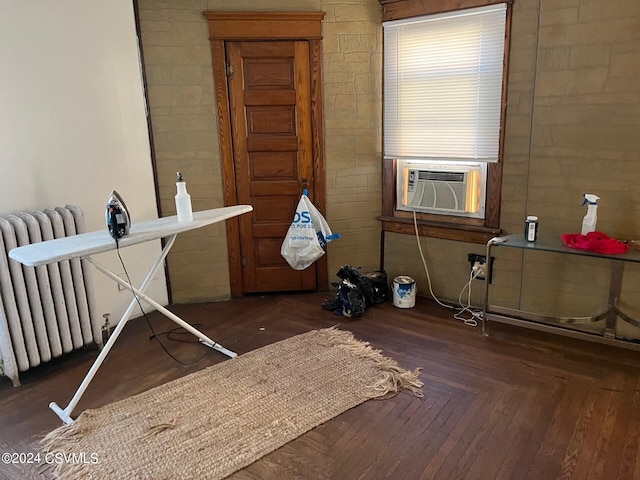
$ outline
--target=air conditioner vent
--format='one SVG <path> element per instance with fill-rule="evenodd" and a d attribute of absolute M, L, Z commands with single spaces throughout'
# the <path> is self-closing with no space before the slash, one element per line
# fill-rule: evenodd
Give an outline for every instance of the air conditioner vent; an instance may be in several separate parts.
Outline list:
<path fill-rule="evenodd" d="M 443 181 L 444 182 L 464 182 L 465 178 L 465 173 L 461 172 L 434 171 L 431 170 L 419 170 L 419 180 Z"/>
<path fill-rule="evenodd" d="M 484 218 L 484 195 L 480 183 L 481 179 L 484 174 L 483 165 L 477 163 L 461 164 L 439 164 L 424 162 L 400 160 L 398 164 L 397 187 L 397 210 L 403 210 L 454 215 L 462 215 L 480 218 Z"/>

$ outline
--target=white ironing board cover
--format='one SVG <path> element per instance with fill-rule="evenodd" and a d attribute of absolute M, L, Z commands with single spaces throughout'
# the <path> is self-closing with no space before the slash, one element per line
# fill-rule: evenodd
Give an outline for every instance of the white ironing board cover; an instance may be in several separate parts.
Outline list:
<path fill-rule="evenodd" d="M 63 238 L 55 239 L 44 242 L 27 245 L 10 250 L 9 257 L 27 266 L 38 266 L 60 261 L 88 256 L 116 249 L 116 244 L 105 226 L 103 230 L 85 233 Z M 193 220 L 189 222 L 178 222 L 177 216 L 172 216 L 155 219 L 132 224 L 129 234 L 119 238 L 119 247 L 125 247 L 165 237 L 201 227 L 228 219 L 253 210 L 251 205 L 238 205 L 207 210 L 193 213 Z"/>

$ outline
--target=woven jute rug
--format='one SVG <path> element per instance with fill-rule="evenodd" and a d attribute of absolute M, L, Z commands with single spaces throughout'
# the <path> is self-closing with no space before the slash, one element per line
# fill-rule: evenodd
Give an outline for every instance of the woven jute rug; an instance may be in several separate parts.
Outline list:
<path fill-rule="evenodd" d="M 46 436 L 42 442 L 44 449 L 56 458 L 76 459 L 58 464 L 54 473 L 60 479 L 221 479 L 246 466 L 324 422 L 369 399 L 392 395 L 406 388 L 417 396 L 422 396 L 418 370 L 408 371 L 347 331 L 331 328 L 308 332 L 250 352 L 118 402 L 83 412 L 73 424 L 60 427 Z"/>

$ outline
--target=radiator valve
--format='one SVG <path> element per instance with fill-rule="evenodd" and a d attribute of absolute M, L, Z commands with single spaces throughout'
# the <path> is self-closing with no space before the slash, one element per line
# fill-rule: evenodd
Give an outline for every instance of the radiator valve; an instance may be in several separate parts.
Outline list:
<path fill-rule="evenodd" d="M 110 313 L 104 313 L 103 317 L 105 321 L 102 327 L 102 341 L 103 345 L 105 345 L 109 339 L 112 333 L 113 329 L 112 325 L 110 323 Z"/>

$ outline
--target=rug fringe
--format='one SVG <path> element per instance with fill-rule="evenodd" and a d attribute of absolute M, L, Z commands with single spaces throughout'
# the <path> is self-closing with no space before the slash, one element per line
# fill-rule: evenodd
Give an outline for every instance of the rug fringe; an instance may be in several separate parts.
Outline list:
<path fill-rule="evenodd" d="M 320 334 L 332 345 L 352 353 L 360 358 L 368 360 L 380 371 L 381 377 L 371 386 L 372 390 L 371 398 L 380 398 L 395 395 L 404 389 L 410 390 L 415 397 L 423 397 L 422 388 L 424 384 L 418 379 L 421 369 L 420 368 L 410 371 L 400 367 L 396 361 L 383 355 L 380 350 L 375 349 L 367 342 L 356 339 L 351 331 L 340 330 L 336 326 L 319 330 Z"/>
<path fill-rule="evenodd" d="M 74 454 L 75 450 L 75 442 L 77 442 L 78 438 L 91 431 L 92 427 L 86 423 L 93 415 L 93 410 L 87 410 L 81 414 L 73 423 L 67 425 L 63 425 L 50 432 L 39 441 L 42 446 L 45 453 L 60 454 L 67 456 Z M 53 473 L 55 478 L 59 478 L 64 474 L 65 480 L 79 480 L 92 478 L 88 466 L 81 463 L 72 463 L 61 461 L 56 463 Z M 84 421 L 80 421 L 81 417 Z"/>
<path fill-rule="evenodd" d="M 91 430 L 90 426 L 85 422 L 91 417 L 92 411 L 88 410 L 80 414 L 77 420 L 70 424 L 66 424 L 59 427 L 47 434 L 40 442 L 46 449 L 55 448 L 56 443 L 61 442 L 73 441 L 78 436 L 86 433 Z M 82 422 L 78 421 L 81 417 L 85 420 Z"/>

